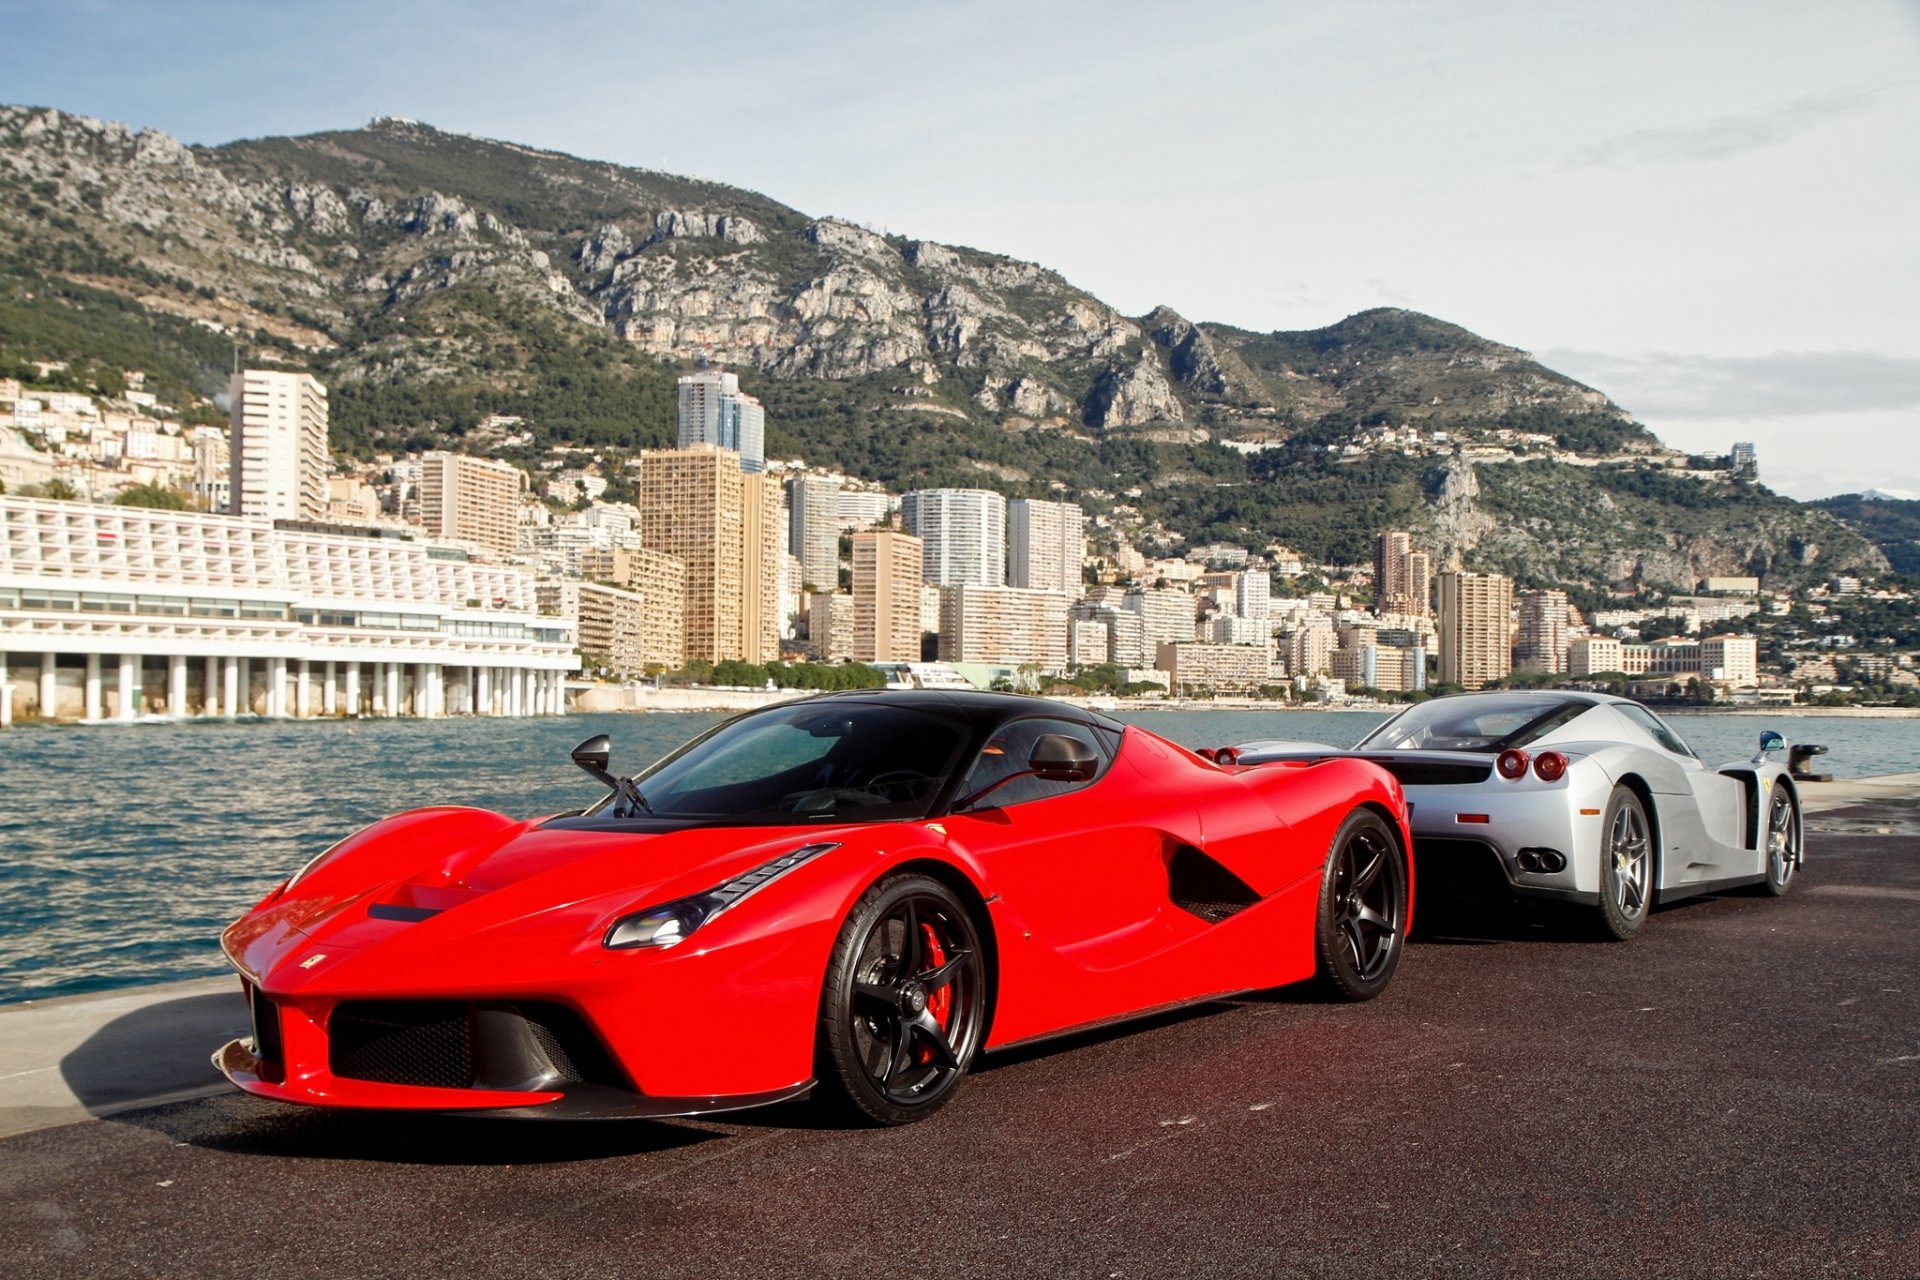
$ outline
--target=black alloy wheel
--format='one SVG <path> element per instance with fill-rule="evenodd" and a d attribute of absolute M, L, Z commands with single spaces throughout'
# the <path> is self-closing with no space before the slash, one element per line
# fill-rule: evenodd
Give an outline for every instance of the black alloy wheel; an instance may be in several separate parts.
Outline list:
<path fill-rule="evenodd" d="M 1767 854 L 1765 892 L 1772 896 L 1785 896 L 1803 857 L 1803 836 L 1800 812 L 1795 796 L 1785 782 L 1776 780 L 1770 790 L 1764 839 Z"/>
<path fill-rule="evenodd" d="M 986 988 L 981 946 L 973 920 L 954 894 L 935 879 L 902 874 L 878 882 L 853 906 L 828 963 L 821 1004 L 821 1075 L 864 1117 L 886 1126 L 922 1120 L 950 1100 L 979 1049 L 985 1022 Z"/>
<path fill-rule="evenodd" d="M 1405 939 L 1409 899 L 1406 859 L 1395 831 L 1376 811 L 1360 807 L 1349 814 L 1335 835 L 1323 876 L 1316 925 L 1317 976 L 1322 989 L 1342 1000 L 1359 1001 L 1371 999 L 1386 988 L 1399 962 Z"/>

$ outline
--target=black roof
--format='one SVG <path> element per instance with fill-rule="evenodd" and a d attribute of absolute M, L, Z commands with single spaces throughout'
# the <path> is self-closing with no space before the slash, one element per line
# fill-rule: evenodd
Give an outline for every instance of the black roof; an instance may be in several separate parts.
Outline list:
<path fill-rule="evenodd" d="M 866 689 L 824 693 L 805 700 L 811 703 L 850 700 L 866 701 L 881 700 L 913 709 L 961 717 L 978 729 L 994 726 L 1011 719 L 1037 715 L 1053 716 L 1080 723 L 1098 725 L 1115 732 L 1124 730 L 1122 723 L 1092 710 L 1053 700 L 1029 695 L 975 690 L 919 689 Z"/>

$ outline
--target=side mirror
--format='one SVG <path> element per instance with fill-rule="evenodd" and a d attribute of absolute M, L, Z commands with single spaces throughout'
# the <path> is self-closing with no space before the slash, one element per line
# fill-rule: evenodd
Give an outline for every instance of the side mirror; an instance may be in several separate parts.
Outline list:
<path fill-rule="evenodd" d="M 572 750 L 571 759 L 576 765 L 594 776 L 599 777 L 608 771 L 611 759 L 611 740 L 609 735 L 600 734 L 583 741 Z"/>
<path fill-rule="evenodd" d="M 1046 781 L 1063 782 L 1082 782 L 1092 779 L 1097 769 L 1097 759 L 1090 747 L 1070 736 L 1061 734 L 1045 734 L 1036 739 L 1029 758 L 1028 767 L 1032 774 Z"/>
<path fill-rule="evenodd" d="M 1779 732 L 1770 729 L 1762 731 L 1759 737 L 1759 749 L 1762 754 L 1782 749 L 1785 745 L 1784 738 Z"/>

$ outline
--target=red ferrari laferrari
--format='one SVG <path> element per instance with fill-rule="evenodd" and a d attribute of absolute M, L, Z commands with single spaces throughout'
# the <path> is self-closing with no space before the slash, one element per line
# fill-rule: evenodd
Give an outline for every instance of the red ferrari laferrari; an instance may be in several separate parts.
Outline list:
<path fill-rule="evenodd" d="M 245 981 L 254 1033 L 217 1051 L 214 1062 L 240 1088 L 268 1098 L 323 1106 L 578 1116 L 678 1116 L 772 1104 L 822 1087 L 877 1123 L 920 1120 L 951 1098 L 978 1053 L 1174 1006 L 1317 977 L 1333 996 L 1364 1001 L 1387 987 L 1399 960 L 1412 911 L 1410 840 L 1400 785 L 1377 765 L 1351 758 L 1245 767 L 1216 761 L 1095 713 L 1023 696 L 926 691 L 830 695 L 768 708 L 723 722 L 632 778 L 611 773 L 605 736 L 581 744 L 573 758 L 610 791 L 584 811 L 525 822 L 472 808 L 425 808 L 386 819 L 328 849 L 225 931 L 222 947 Z"/>

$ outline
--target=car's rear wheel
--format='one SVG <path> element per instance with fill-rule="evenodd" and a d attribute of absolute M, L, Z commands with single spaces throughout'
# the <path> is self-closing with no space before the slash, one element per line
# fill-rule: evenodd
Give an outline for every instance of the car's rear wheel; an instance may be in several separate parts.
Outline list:
<path fill-rule="evenodd" d="M 1640 797 L 1628 787 L 1615 787 L 1604 812 L 1600 856 L 1598 923 L 1603 935 L 1616 940 L 1628 940 L 1640 931 L 1653 897 L 1655 857 L 1649 820 Z"/>
<path fill-rule="evenodd" d="M 1790 788 L 1783 782 L 1776 780 L 1770 790 L 1765 834 L 1767 855 L 1765 892 L 1773 896 L 1782 896 L 1786 894 L 1802 857 L 1802 825 L 1797 801 Z"/>
<path fill-rule="evenodd" d="M 1316 923 L 1317 978 L 1322 989 L 1343 1000 L 1369 1000 L 1385 989 L 1397 967 L 1404 943 L 1408 910 L 1408 877 L 1404 852 L 1390 825 L 1375 811 L 1362 808 L 1349 813 L 1334 837 L 1323 876 Z"/>
<path fill-rule="evenodd" d="M 880 1124 L 899 1125 L 926 1118 L 952 1098 L 980 1045 L 986 1012 L 985 970 L 977 930 L 966 909 L 946 886 L 926 876 L 899 875 L 880 881 L 863 895 L 849 914 L 830 957 L 821 1001 L 821 1078 L 860 1114 Z"/>

